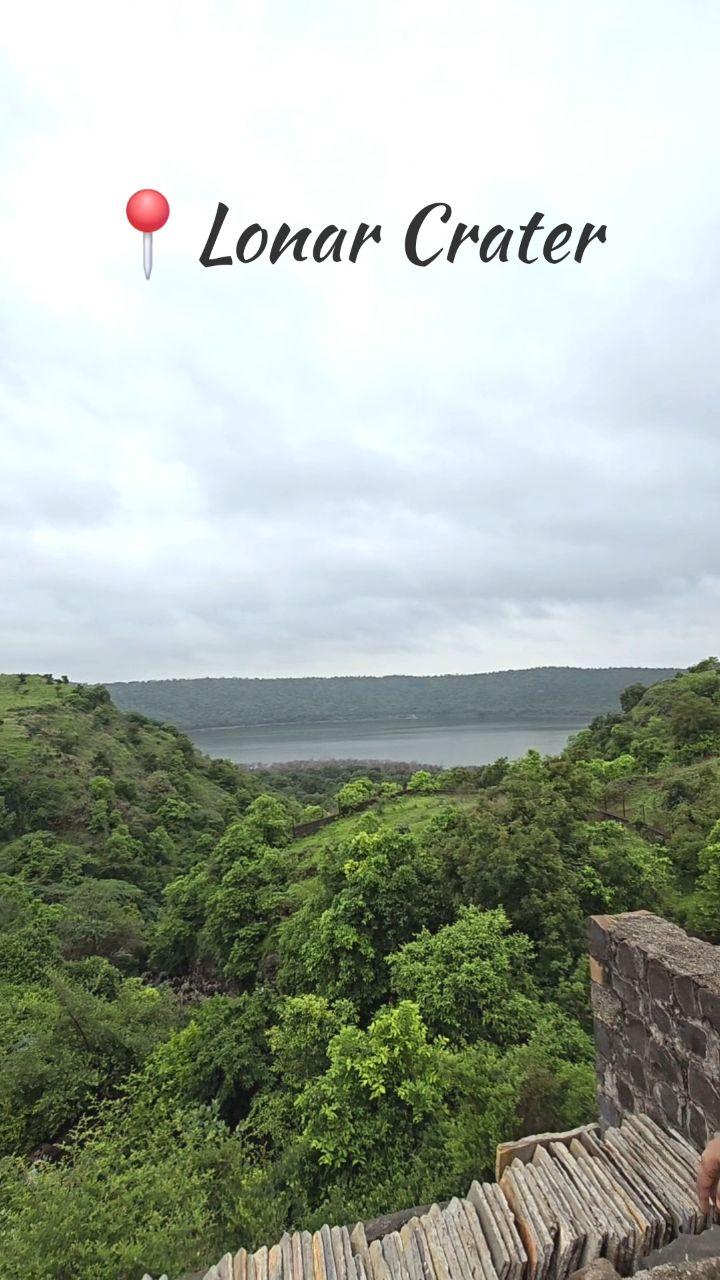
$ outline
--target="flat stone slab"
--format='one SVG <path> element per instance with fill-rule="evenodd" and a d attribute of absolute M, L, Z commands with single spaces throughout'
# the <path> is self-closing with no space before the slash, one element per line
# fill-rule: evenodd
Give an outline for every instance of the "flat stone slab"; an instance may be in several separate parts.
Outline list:
<path fill-rule="evenodd" d="M 499 1144 L 496 1150 L 496 1166 L 495 1171 L 496 1181 L 500 1181 L 504 1169 L 512 1163 L 514 1159 L 518 1159 L 525 1163 L 529 1163 L 532 1159 L 536 1147 L 541 1146 L 547 1149 L 552 1142 L 561 1142 L 569 1146 L 572 1140 L 578 1138 L 584 1133 L 588 1132 L 595 1133 L 599 1131 L 599 1126 L 596 1122 L 566 1131 L 531 1135 L 518 1140 Z"/>

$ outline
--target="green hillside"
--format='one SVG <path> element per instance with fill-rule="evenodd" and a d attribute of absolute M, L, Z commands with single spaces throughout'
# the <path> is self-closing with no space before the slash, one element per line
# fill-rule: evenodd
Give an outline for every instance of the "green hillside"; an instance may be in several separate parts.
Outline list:
<path fill-rule="evenodd" d="M 228 1248 L 254 1247 L 288 1229 L 367 1218 L 408 1205 L 446 1199 L 491 1173 L 496 1143 L 530 1132 L 571 1127 L 594 1117 L 596 1104 L 585 949 L 587 914 L 647 908 L 720 943 L 720 663 L 710 659 L 648 690 L 634 681 L 615 711 L 598 716 L 558 757 L 528 756 L 479 768 L 398 775 L 335 765 L 311 778 L 298 771 L 250 773 L 200 756 L 181 732 L 114 708 L 105 689 L 18 675 L 0 678 L 0 1280 L 136 1279 L 145 1271 L 178 1277 L 207 1267 Z M 337 820 L 324 815 L 331 779 Z"/>
<path fill-rule="evenodd" d="M 706 891 L 712 879 L 710 845 L 715 838 L 712 831 L 720 816 L 720 667 L 713 657 L 670 680 L 646 690 L 640 685 L 631 686 L 623 696 L 624 711 L 600 717 L 576 738 L 566 754 L 574 758 L 602 758 L 604 762 L 600 803 L 641 828 L 646 827 L 651 838 L 663 839 L 672 855 L 679 890 L 690 895 L 681 923 L 720 938 L 720 932 L 707 913 Z"/>
<path fill-rule="evenodd" d="M 673 675 L 677 669 L 623 668 L 587 669 L 564 667 L 541 667 L 533 669 L 462 675 L 253 679 L 237 678 L 182 679 L 109 683 L 107 687 L 118 707 L 139 712 L 187 728 L 359 720 L 411 716 L 504 721 L 551 718 L 558 722 L 581 723 L 614 708 L 623 689 L 637 680 L 649 685 Z"/>
<path fill-rule="evenodd" d="M 0 831 L 7 843 L 0 853 L 0 868 L 22 867 L 31 834 L 41 831 L 47 847 L 64 848 L 63 856 L 97 876 L 118 876 L 155 893 L 176 870 L 198 855 L 198 840 L 220 834 L 230 820 L 240 814 L 261 789 L 251 776 L 226 763 L 202 757 L 178 730 L 117 711 L 103 686 L 77 686 L 45 676 L 0 676 Z"/>

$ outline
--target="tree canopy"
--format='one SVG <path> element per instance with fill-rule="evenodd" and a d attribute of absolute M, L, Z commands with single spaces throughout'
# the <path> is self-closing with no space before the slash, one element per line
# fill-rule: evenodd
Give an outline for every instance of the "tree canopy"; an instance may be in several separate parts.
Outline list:
<path fill-rule="evenodd" d="M 180 732 L 116 710 L 104 690 L 28 675 L 0 681 L 0 1277 L 134 1278 L 145 1270 L 178 1274 L 208 1266 L 228 1248 L 253 1247 L 292 1228 L 347 1221 L 454 1195 L 491 1173 L 496 1143 L 530 1132 L 567 1128 L 594 1117 L 595 1095 L 585 952 L 586 916 L 595 911 L 656 910 L 720 943 L 720 669 L 712 659 L 661 684 L 634 681 L 617 712 L 600 714 L 558 757 L 527 756 L 481 768 L 441 771 L 331 765 L 321 784 L 312 769 L 251 773 L 201 756 Z M 311 830 L 294 831 L 311 803 L 320 807 Z"/>

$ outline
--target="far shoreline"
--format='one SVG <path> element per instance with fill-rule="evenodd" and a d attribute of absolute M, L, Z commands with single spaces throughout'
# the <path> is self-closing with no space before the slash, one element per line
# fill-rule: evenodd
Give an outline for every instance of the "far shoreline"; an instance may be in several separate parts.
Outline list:
<path fill-rule="evenodd" d="M 434 717 L 417 715 L 351 718 L 326 718 L 309 720 L 305 718 L 285 721 L 264 721 L 248 723 L 233 723 L 203 726 L 180 727 L 191 739 L 194 734 L 227 731 L 243 732 L 261 729 L 287 729 L 295 727 L 311 728 L 315 726 L 348 725 L 381 725 L 390 723 L 444 726 L 449 728 L 466 726 L 481 725 L 486 728 L 509 728 L 530 724 L 556 728 L 576 727 L 578 719 L 582 720 L 581 727 L 586 727 L 598 713 L 594 712 L 586 713 L 578 712 L 578 716 L 529 713 L 510 719 L 487 719 L 474 714 L 459 718 L 446 718 L 440 715 Z"/>

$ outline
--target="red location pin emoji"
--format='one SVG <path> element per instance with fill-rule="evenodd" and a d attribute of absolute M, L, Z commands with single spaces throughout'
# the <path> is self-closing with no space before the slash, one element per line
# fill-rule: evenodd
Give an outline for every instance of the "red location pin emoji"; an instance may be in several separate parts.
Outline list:
<path fill-rule="evenodd" d="M 150 278 L 153 260 L 152 233 L 163 227 L 168 219 L 170 211 L 168 202 L 164 195 L 153 189 L 141 189 L 133 194 L 127 202 L 126 211 L 128 219 L 132 226 L 143 233 L 143 262 L 146 279 Z"/>

